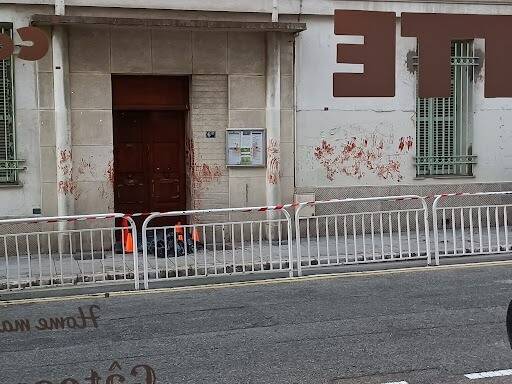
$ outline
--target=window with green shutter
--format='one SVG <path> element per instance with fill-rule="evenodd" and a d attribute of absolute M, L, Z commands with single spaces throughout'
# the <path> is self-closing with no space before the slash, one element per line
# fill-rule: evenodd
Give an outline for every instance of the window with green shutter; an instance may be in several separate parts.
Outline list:
<path fill-rule="evenodd" d="M 472 131 L 472 105 L 474 70 L 479 61 L 475 55 L 472 41 L 456 41 L 452 43 L 451 76 L 451 96 L 447 98 L 418 98 L 416 109 L 416 124 L 417 128 L 416 147 L 416 173 L 418 177 L 453 176 L 473 176 L 473 167 L 476 162 L 477 156 L 473 154 Z"/>
<path fill-rule="evenodd" d="M 5 60 L 0 60 L 0 184 L 14 184 L 18 183 L 18 171 L 21 170 L 20 165 L 21 161 L 17 160 L 16 155 L 15 132 L 14 107 L 14 88 L 13 84 L 14 76 L 13 59 L 12 56 Z M 12 26 L 3 24 L 0 24 L 0 33 L 7 34 L 12 38 Z"/>

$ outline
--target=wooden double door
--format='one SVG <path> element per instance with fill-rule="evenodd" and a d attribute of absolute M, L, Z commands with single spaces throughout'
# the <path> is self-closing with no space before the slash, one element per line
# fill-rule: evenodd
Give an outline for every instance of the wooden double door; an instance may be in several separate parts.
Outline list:
<path fill-rule="evenodd" d="M 186 111 L 162 110 L 118 110 L 113 112 L 114 146 L 114 160 L 115 206 L 116 212 L 130 213 L 180 211 L 186 209 L 186 184 L 185 141 Z"/>

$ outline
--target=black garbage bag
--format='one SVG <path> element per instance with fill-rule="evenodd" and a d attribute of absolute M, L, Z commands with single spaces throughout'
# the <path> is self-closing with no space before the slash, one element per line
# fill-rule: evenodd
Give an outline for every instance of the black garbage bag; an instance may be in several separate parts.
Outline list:
<path fill-rule="evenodd" d="M 167 249 L 167 257 L 174 257 L 174 234 L 173 230 L 169 229 L 165 231 L 163 230 L 149 230 L 147 233 L 147 248 L 148 256 L 155 256 L 155 255 L 159 258 L 166 258 L 166 247 Z M 164 238 L 164 233 L 166 235 Z"/>
<path fill-rule="evenodd" d="M 186 239 L 187 249 L 187 253 L 190 254 L 190 253 L 199 252 L 204 249 L 204 244 L 200 241 L 194 241 L 193 238 L 192 233 L 188 232 L 186 232 L 185 241 Z"/>
<path fill-rule="evenodd" d="M 170 258 L 177 256 L 182 258 L 185 254 L 190 255 L 197 251 L 198 252 L 203 248 L 203 244 L 198 241 L 194 242 L 192 235 L 189 231 L 184 231 L 184 240 L 179 239 L 178 234 L 175 240 L 174 229 L 167 229 L 166 231 L 162 230 L 148 230 L 147 235 L 148 256 L 153 256 L 156 254 L 158 258 L 166 258 L 166 247 L 167 249 L 167 257 Z M 142 252 L 142 241 L 140 241 L 139 251 Z M 167 235 L 164 238 L 164 233 Z"/>

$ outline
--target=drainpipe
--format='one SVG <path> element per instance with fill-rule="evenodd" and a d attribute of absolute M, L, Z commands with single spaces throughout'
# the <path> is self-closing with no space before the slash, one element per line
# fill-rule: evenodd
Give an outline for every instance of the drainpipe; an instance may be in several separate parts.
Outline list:
<path fill-rule="evenodd" d="M 294 152 L 294 175 L 293 179 L 294 183 L 294 195 L 293 197 L 295 201 L 296 188 L 297 186 L 298 165 L 297 158 L 298 154 L 297 127 L 298 105 L 298 86 L 299 54 L 299 33 L 294 33 L 293 60 L 293 93 L 294 91 L 293 100 L 293 130 Z"/>
<path fill-rule="evenodd" d="M 57 184 L 57 196 L 58 216 L 66 216 L 74 214 L 74 186 L 72 178 L 72 151 L 71 128 L 69 70 L 68 55 L 68 38 L 66 29 L 62 26 L 55 26 L 53 30 L 52 39 L 53 69 L 54 103 L 55 132 L 56 136 Z M 55 0 L 55 15 L 63 15 L 65 12 L 65 7 L 64 0 Z M 67 228 L 66 223 L 59 223 L 59 230 L 64 230 Z"/>
<path fill-rule="evenodd" d="M 65 13 L 65 0 L 55 0 L 55 14 L 58 15 L 64 15 Z"/>
<path fill-rule="evenodd" d="M 279 14 L 278 4 L 278 0 L 273 0 L 272 17 L 272 22 L 278 22 Z"/>
<path fill-rule="evenodd" d="M 281 79 L 280 60 L 280 34 L 276 32 L 267 32 L 266 79 L 266 120 L 267 154 L 266 191 L 266 201 L 268 206 L 281 204 L 281 193 L 280 189 L 281 181 L 281 158 L 280 154 L 281 120 L 281 88 L 280 83 Z M 277 218 L 280 213 L 273 212 L 269 212 L 268 217 L 270 219 Z M 271 235 L 275 239 L 274 234 Z"/>

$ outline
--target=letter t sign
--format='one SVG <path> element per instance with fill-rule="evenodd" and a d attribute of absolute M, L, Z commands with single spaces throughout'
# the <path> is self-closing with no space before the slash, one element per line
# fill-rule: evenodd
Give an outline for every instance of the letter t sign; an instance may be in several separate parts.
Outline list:
<path fill-rule="evenodd" d="M 346 44 L 337 44 L 337 63 L 364 64 L 364 73 L 334 73 L 333 82 L 333 91 L 334 97 L 395 97 L 395 58 L 396 36 L 396 16 L 394 12 L 354 11 L 336 10 L 335 15 L 335 35 L 364 35 L 364 45 Z"/>

